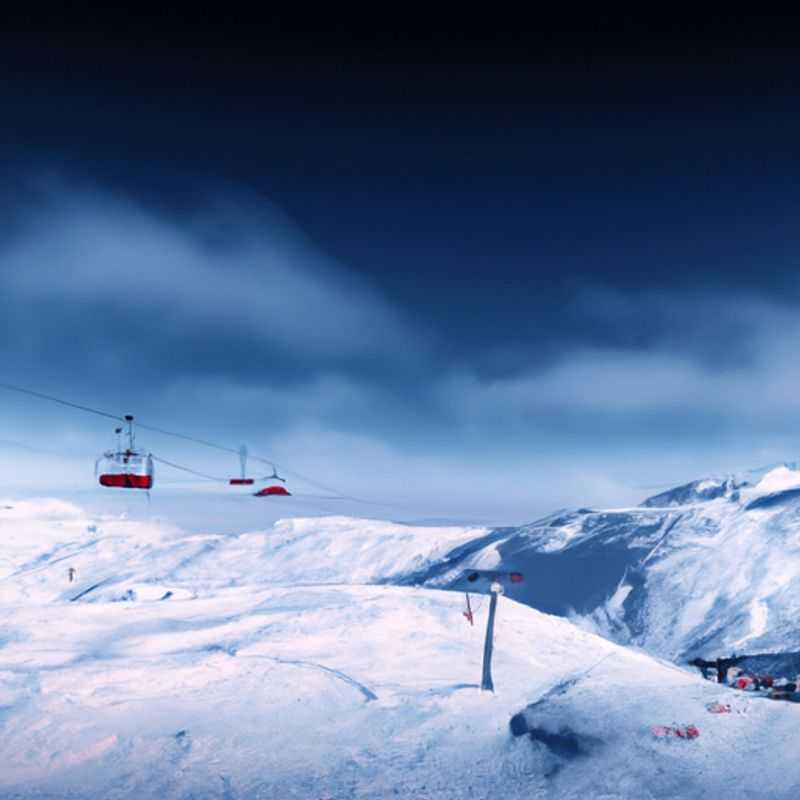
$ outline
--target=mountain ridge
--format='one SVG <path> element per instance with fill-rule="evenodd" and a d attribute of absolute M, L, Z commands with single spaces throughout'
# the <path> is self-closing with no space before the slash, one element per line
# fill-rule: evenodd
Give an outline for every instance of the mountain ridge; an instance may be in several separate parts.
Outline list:
<path fill-rule="evenodd" d="M 693 656 L 728 652 L 745 647 L 759 650 L 800 649 L 800 632 L 793 629 L 793 620 L 800 611 L 800 575 L 800 471 L 783 466 L 765 473 L 757 483 L 731 477 L 695 480 L 646 499 L 636 508 L 560 511 L 527 525 L 498 531 L 485 546 L 448 560 L 449 571 L 438 567 L 420 581 L 425 585 L 468 590 L 463 573 L 493 555 L 496 568 L 525 573 L 525 583 L 508 589 L 510 596 L 540 610 L 565 616 L 620 643 L 637 645 L 666 658 L 682 660 Z"/>

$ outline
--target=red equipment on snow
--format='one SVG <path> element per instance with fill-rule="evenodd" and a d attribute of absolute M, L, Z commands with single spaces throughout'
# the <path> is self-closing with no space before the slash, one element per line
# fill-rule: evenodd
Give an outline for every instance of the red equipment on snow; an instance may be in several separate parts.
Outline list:
<path fill-rule="evenodd" d="M 679 739 L 692 740 L 697 738 L 701 735 L 699 730 L 694 724 L 684 725 L 678 725 L 673 723 L 673 725 L 656 725 L 652 726 L 651 731 L 652 735 L 657 738 L 669 738 L 673 737 Z"/>
<path fill-rule="evenodd" d="M 713 714 L 728 714 L 734 712 L 731 704 L 727 703 L 715 702 L 711 702 L 706 705 L 706 709 Z"/>
<path fill-rule="evenodd" d="M 116 428 L 117 442 L 116 449 L 105 452 L 95 464 L 95 474 L 99 474 L 99 483 L 104 487 L 148 490 L 152 488 L 154 481 L 154 469 L 152 456 L 144 451 L 135 448 L 135 435 L 133 425 L 134 416 L 126 415 L 128 446 L 123 450 L 121 442 L 122 428 Z"/>
<path fill-rule="evenodd" d="M 469 593 L 466 593 L 466 610 L 462 612 L 464 617 L 468 620 L 469 623 L 472 627 L 474 624 L 474 616 L 470 601 Z"/>

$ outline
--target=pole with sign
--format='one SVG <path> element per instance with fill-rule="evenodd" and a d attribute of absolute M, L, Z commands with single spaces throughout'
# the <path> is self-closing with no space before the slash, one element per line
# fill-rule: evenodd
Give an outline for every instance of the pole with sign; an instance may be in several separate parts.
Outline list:
<path fill-rule="evenodd" d="M 481 689 L 487 691 L 495 691 L 491 672 L 491 664 L 493 651 L 495 619 L 499 595 L 504 593 L 503 581 L 506 580 L 512 583 L 520 583 L 523 579 L 522 574 L 517 572 L 503 573 L 479 570 L 474 570 L 466 575 L 466 580 L 474 586 L 469 591 L 479 591 L 488 584 L 488 592 L 490 596 L 489 610 L 484 645 Z M 486 593 L 485 588 L 482 593 Z"/>

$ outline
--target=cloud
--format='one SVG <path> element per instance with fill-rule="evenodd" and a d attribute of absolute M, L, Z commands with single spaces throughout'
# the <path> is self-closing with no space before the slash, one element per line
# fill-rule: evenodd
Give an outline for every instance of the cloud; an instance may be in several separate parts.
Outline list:
<path fill-rule="evenodd" d="M 613 303 L 592 302 L 592 313 L 606 315 L 612 325 L 633 315 L 652 318 L 651 338 L 645 345 L 632 334 L 628 347 L 571 343 L 561 348 L 558 358 L 548 365 L 537 364 L 510 377 L 488 380 L 467 371 L 454 371 L 440 387 L 441 401 L 467 424 L 494 417 L 496 428 L 527 429 L 550 440 L 560 432 L 594 438 L 615 438 L 619 441 L 638 439 L 643 447 L 660 446 L 675 436 L 695 436 L 698 449 L 711 437 L 741 435 L 748 437 L 790 435 L 796 418 L 800 376 L 792 366 L 800 343 L 800 319 L 792 306 L 734 293 L 652 293 L 613 297 Z"/>
<path fill-rule="evenodd" d="M 268 205 L 240 195 L 213 201 L 226 211 L 222 214 L 200 213 L 183 222 L 150 212 L 128 200 L 51 179 L 38 182 L 38 202 L 25 210 L 15 235 L 0 244 L 0 311 L 9 334 L 0 343 L 0 353 L 8 363 L 48 355 L 56 367 L 63 362 L 106 376 L 120 370 L 167 379 L 218 375 L 246 383 L 268 383 L 312 376 L 323 367 L 357 375 L 360 371 L 377 371 L 389 360 L 401 367 L 423 348 L 425 340 L 410 321 L 370 286 L 318 253 Z M 221 220 L 229 225 L 221 232 Z"/>

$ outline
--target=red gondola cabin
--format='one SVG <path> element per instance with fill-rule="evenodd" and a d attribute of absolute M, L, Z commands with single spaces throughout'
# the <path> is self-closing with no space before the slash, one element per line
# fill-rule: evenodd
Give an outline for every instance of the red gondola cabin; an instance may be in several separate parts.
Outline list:
<path fill-rule="evenodd" d="M 291 494 L 285 487 L 278 485 L 271 485 L 259 490 L 254 496 L 258 497 L 277 496 L 291 496 Z"/>
<path fill-rule="evenodd" d="M 116 428 L 117 448 L 105 452 L 97 462 L 95 466 L 95 472 L 99 477 L 99 482 L 103 487 L 148 490 L 153 487 L 154 479 L 154 469 L 152 456 L 144 451 L 136 449 L 132 415 L 124 417 L 128 427 L 126 434 L 128 439 L 128 446 L 123 449 L 121 443 L 122 428 Z"/>

